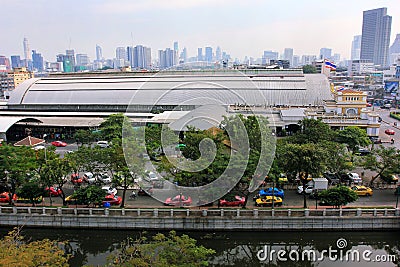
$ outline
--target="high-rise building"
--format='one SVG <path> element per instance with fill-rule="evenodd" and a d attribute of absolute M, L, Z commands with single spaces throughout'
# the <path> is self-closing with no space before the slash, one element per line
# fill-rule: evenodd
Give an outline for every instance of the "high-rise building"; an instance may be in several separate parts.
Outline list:
<path fill-rule="evenodd" d="M 332 49 L 328 48 L 321 48 L 320 51 L 320 56 L 319 58 L 323 60 L 326 59 L 331 59 L 332 57 Z"/>
<path fill-rule="evenodd" d="M 74 50 L 73 49 L 70 49 L 66 50 L 66 55 L 69 59 L 73 67 L 74 68 L 76 64 L 75 55 Z"/>
<path fill-rule="evenodd" d="M 176 40 L 173 45 L 174 49 L 174 65 L 177 65 L 179 62 L 179 50 L 178 43 Z"/>
<path fill-rule="evenodd" d="M 5 71 L 10 70 L 11 67 L 9 58 L 8 58 L 4 56 L 0 56 L 0 71 L 3 72 L 7 72 Z"/>
<path fill-rule="evenodd" d="M 206 47 L 205 50 L 205 61 L 210 62 L 212 62 L 213 58 L 213 51 L 212 47 Z"/>
<path fill-rule="evenodd" d="M 397 34 L 395 39 L 392 45 L 391 45 L 389 50 L 390 54 L 400 53 L 400 34 Z"/>
<path fill-rule="evenodd" d="M 41 72 L 44 70 L 44 63 L 43 58 L 41 54 L 36 52 L 36 50 L 32 50 L 32 56 L 33 68 L 38 71 Z"/>
<path fill-rule="evenodd" d="M 101 61 L 103 58 L 102 52 L 102 48 L 98 45 L 96 45 L 96 61 Z"/>
<path fill-rule="evenodd" d="M 387 8 L 377 8 L 379 9 L 368 10 L 363 12 L 362 36 L 361 45 L 360 60 L 369 60 L 375 64 L 380 65 L 384 67 L 389 65 L 389 49 L 391 29 L 392 17 L 387 14 Z"/>
<path fill-rule="evenodd" d="M 76 54 L 76 67 L 77 71 L 81 71 L 88 70 L 90 66 L 90 62 L 89 58 L 87 54 Z"/>
<path fill-rule="evenodd" d="M 170 48 L 166 48 L 165 50 L 159 50 L 159 68 L 161 69 L 165 69 L 171 67 L 175 65 L 175 50 L 171 50 Z"/>
<path fill-rule="evenodd" d="M 131 64 L 131 67 L 138 69 L 150 69 L 151 67 L 151 49 L 143 46 L 142 45 L 138 45 L 133 48 L 133 67 Z"/>
<path fill-rule="evenodd" d="M 362 36 L 361 35 L 357 35 L 353 37 L 351 52 L 351 60 L 356 60 L 360 59 L 361 43 Z"/>
<path fill-rule="evenodd" d="M 188 48 L 184 47 L 180 56 L 181 63 L 186 63 L 187 61 L 187 49 Z"/>
<path fill-rule="evenodd" d="M 14 68 L 18 68 L 22 67 L 21 60 L 20 56 L 18 55 L 15 55 L 11 56 L 11 66 L 14 70 Z"/>
<path fill-rule="evenodd" d="M 25 37 L 23 41 L 24 53 L 24 57 L 26 61 L 31 61 L 32 59 L 31 55 L 30 52 L 31 54 L 29 43 L 27 38 Z"/>
<path fill-rule="evenodd" d="M 130 67 L 133 68 L 134 68 L 134 57 L 133 48 L 132 46 L 128 46 L 126 49 L 127 56 L 127 60 L 129 64 Z"/>
<path fill-rule="evenodd" d="M 290 62 L 290 66 L 293 66 L 293 48 L 286 48 L 284 49 L 283 58 L 284 60 L 288 60 Z"/>
<path fill-rule="evenodd" d="M 203 61 L 203 59 L 202 48 L 198 48 L 197 59 L 199 61 Z"/>
<path fill-rule="evenodd" d="M 278 56 L 278 52 L 273 52 L 275 51 L 267 50 L 269 51 L 264 51 L 263 54 L 262 59 L 262 63 L 263 65 L 270 64 L 270 61 L 273 60 L 277 60 L 279 55 Z"/>
<path fill-rule="evenodd" d="M 221 48 L 218 46 L 217 45 L 215 57 L 216 61 L 220 61 L 222 59 L 222 55 Z"/>

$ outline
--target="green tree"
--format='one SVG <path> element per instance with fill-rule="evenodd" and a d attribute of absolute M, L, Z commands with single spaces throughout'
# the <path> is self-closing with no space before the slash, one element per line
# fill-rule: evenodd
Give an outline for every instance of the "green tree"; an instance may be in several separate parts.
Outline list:
<path fill-rule="evenodd" d="M 301 144 L 312 143 L 317 143 L 325 141 L 333 141 L 335 136 L 335 132 L 331 129 L 330 129 L 329 125 L 325 123 L 321 120 L 311 119 L 306 118 L 298 122 L 299 127 L 299 131 L 298 131 L 292 136 L 287 138 L 288 142 Z"/>
<path fill-rule="evenodd" d="M 116 266 L 137 266 L 160 267 L 171 266 L 176 267 L 195 266 L 208 266 L 207 257 L 215 253 L 213 249 L 208 249 L 203 246 L 196 245 L 196 240 L 191 238 L 187 235 L 178 236 L 175 231 L 171 231 L 168 236 L 160 233 L 153 236 L 152 240 L 148 240 L 144 237 L 140 238 L 135 241 L 130 239 L 123 243 L 121 248 L 119 249 L 109 257 L 109 263 Z"/>
<path fill-rule="evenodd" d="M 304 65 L 303 68 L 303 73 L 307 74 L 312 73 L 317 73 L 317 70 L 315 66 L 311 65 Z"/>
<path fill-rule="evenodd" d="M 32 206 L 35 206 L 38 198 L 42 197 L 44 191 L 44 187 L 39 184 L 37 180 L 34 179 L 25 183 L 19 188 L 18 188 L 16 193 L 17 193 L 18 198 L 22 198 L 29 199 L 29 202 L 32 203 Z"/>
<path fill-rule="evenodd" d="M 371 186 L 375 180 L 381 175 L 387 173 L 400 173 L 400 151 L 393 147 L 386 148 L 380 145 L 380 147 L 372 151 L 372 153 L 366 156 L 361 158 L 361 165 L 365 168 L 377 172 L 376 176 L 373 176 L 370 182 Z"/>
<path fill-rule="evenodd" d="M 349 126 L 344 129 L 339 131 L 337 135 L 337 142 L 345 144 L 352 153 L 354 155 L 357 150 L 361 147 L 367 146 L 367 145 L 371 144 L 371 142 L 365 130 L 355 126 Z"/>
<path fill-rule="evenodd" d="M 121 140 L 122 140 L 122 126 L 124 122 L 124 120 L 128 118 L 123 114 L 121 113 L 117 113 L 119 114 L 112 114 L 107 117 L 106 120 L 101 123 L 99 128 L 103 139 L 109 141 L 113 141 L 114 139 Z"/>
<path fill-rule="evenodd" d="M 84 188 L 83 187 L 76 190 L 74 192 L 72 196 L 76 201 L 77 203 L 87 205 L 92 205 L 96 206 L 97 205 L 101 205 L 106 195 L 106 192 L 99 187 L 94 185 L 91 185 Z"/>
<path fill-rule="evenodd" d="M 0 148 L 0 174 L 1 180 L 5 183 L 8 188 L 11 195 L 15 194 L 17 188 L 21 185 L 26 182 L 27 176 L 31 174 L 36 172 L 38 167 L 38 162 L 36 154 L 34 150 L 29 147 L 21 146 L 22 147 L 17 147 L 9 145 L 2 145 Z"/>
<path fill-rule="evenodd" d="M 56 241 L 52 241 L 48 239 L 39 240 L 39 241 L 28 242 L 24 240 L 23 236 L 20 235 L 20 229 L 15 229 L 8 234 L 8 235 L 1 239 L 0 246 L 0 266 L 38 266 L 61 267 L 65 267 L 69 266 L 68 261 L 71 255 L 66 255 L 61 247 L 63 243 Z"/>
<path fill-rule="evenodd" d="M 339 207 L 355 201 L 358 199 L 356 192 L 345 186 L 337 186 L 320 192 L 318 195 L 319 200 L 323 203 L 339 208 Z"/>

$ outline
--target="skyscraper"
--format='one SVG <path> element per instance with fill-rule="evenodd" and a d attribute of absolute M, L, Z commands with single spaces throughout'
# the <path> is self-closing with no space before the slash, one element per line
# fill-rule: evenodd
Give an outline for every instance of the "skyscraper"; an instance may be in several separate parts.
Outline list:
<path fill-rule="evenodd" d="M 212 62 L 213 56 L 213 52 L 212 47 L 206 47 L 205 50 L 205 61 L 210 62 Z"/>
<path fill-rule="evenodd" d="M 166 48 L 166 50 L 159 50 L 159 68 L 161 69 L 165 69 L 171 67 L 175 64 L 175 50 L 171 50 L 170 48 Z"/>
<path fill-rule="evenodd" d="M 363 12 L 362 37 L 361 41 L 361 45 L 360 60 L 371 60 L 374 64 L 383 66 L 388 66 L 389 62 L 389 48 L 391 29 L 392 17 L 387 14 L 387 8 L 381 8 L 377 9 L 369 10 Z"/>
<path fill-rule="evenodd" d="M 14 68 L 18 68 L 22 67 L 21 60 L 19 55 L 15 55 L 11 56 L 11 67 Z"/>
<path fill-rule="evenodd" d="M 96 45 L 96 59 L 97 61 L 101 61 L 103 59 L 102 52 L 102 48 L 98 45 Z"/>
<path fill-rule="evenodd" d="M 290 64 L 290 66 L 293 66 L 293 48 L 286 48 L 284 49 L 283 58 L 285 60 L 289 60 Z"/>
<path fill-rule="evenodd" d="M 332 49 L 328 48 L 321 48 L 320 51 L 320 59 L 324 60 L 325 59 L 331 59 L 332 57 Z"/>
<path fill-rule="evenodd" d="M 40 72 L 44 70 L 44 63 L 43 58 L 41 54 L 36 52 L 36 50 L 32 50 L 32 54 L 33 68 Z"/>
<path fill-rule="evenodd" d="M 400 34 L 397 34 L 395 40 L 391 46 L 390 47 L 390 54 L 399 53 L 400 53 Z"/>
<path fill-rule="evenodd" d="M 198 48 L 197 59 L 199 61 L 203 61 L 203 59 L 202 48 Z"/>
<path fill-rule="evenodd" d="M 216 55 L 215 56 L 217 61 L 220 61 L 222 58 L 221 48 L 218 46 L 216 49 Z"/>
<path fill-rule="evenodd" d="M 360 59 L 361 43 L 362 36 L 360 35 L 355 35 L 352 42 L 351 55 L 351 60 L 356 60 Z"/>
<path fill-rule="evenodd" d="M 24 57 L 26 61 L 27 62 L 32 60 L 31 54 L 29 53 L 31 53 L 29 43 L 27 38 L 25 37 L 23 41 L 24 53 Z"/>

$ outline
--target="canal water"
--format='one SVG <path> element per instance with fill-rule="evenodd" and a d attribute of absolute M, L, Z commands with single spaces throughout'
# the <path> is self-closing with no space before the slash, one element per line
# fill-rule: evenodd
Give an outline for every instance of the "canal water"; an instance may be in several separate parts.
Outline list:
<path fill-rule="evenodd" d="M 317 266 L 321 267 L 326 266 L 400 266 L 400 230 L 391 232 L 270 232 L 266 231 L 260 232 L 178 232 L 178 234 L 184 233 L 197 240 L 199 244 L 217 251 L 209 260 L 210 266 Z M 142 233 L 137 231 L 91 230 L 53 229 L 32 229 L 24 228 L 23 233 L 26 239 L 36 240 L 46 238 L 63 241 L 70 241 L 66 251 L 74 256 L 70 262 L 71 266 L 80 266 L 84 265 L 97 266 L 104 266 L 107 262 L 107 257 L 128 237 L 136 238 Z M 1 228 L 0 232 L 2 236 L 7 233 L 9 229 Z M 149 232 L 145 235 L 152 235 L 156 232 Z"/>

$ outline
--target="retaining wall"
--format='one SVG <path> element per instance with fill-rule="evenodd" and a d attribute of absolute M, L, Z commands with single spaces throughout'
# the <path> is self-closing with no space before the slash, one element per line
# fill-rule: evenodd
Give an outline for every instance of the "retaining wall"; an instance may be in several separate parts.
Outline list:
<path fill-rule="evenodd" d="M 0 226 L 20 226 L 54 228 L 124 229 L 185 230 L 242 230 L 246 231 L 257 230 L 280 230 L 284 231 L 297 230 L 313 230 L 317 231 L 328 230 L 364 231 L 369 230 L 400 230 L 400 209 L 341 209 L 311 210 L 307 209 L 301 210 L 286 210 L 256 209 L 252 210 L 230 209 L 201 210 L 181 209 L 124 209 L 80 208 L 12 207 L 0 207 Z"/>

